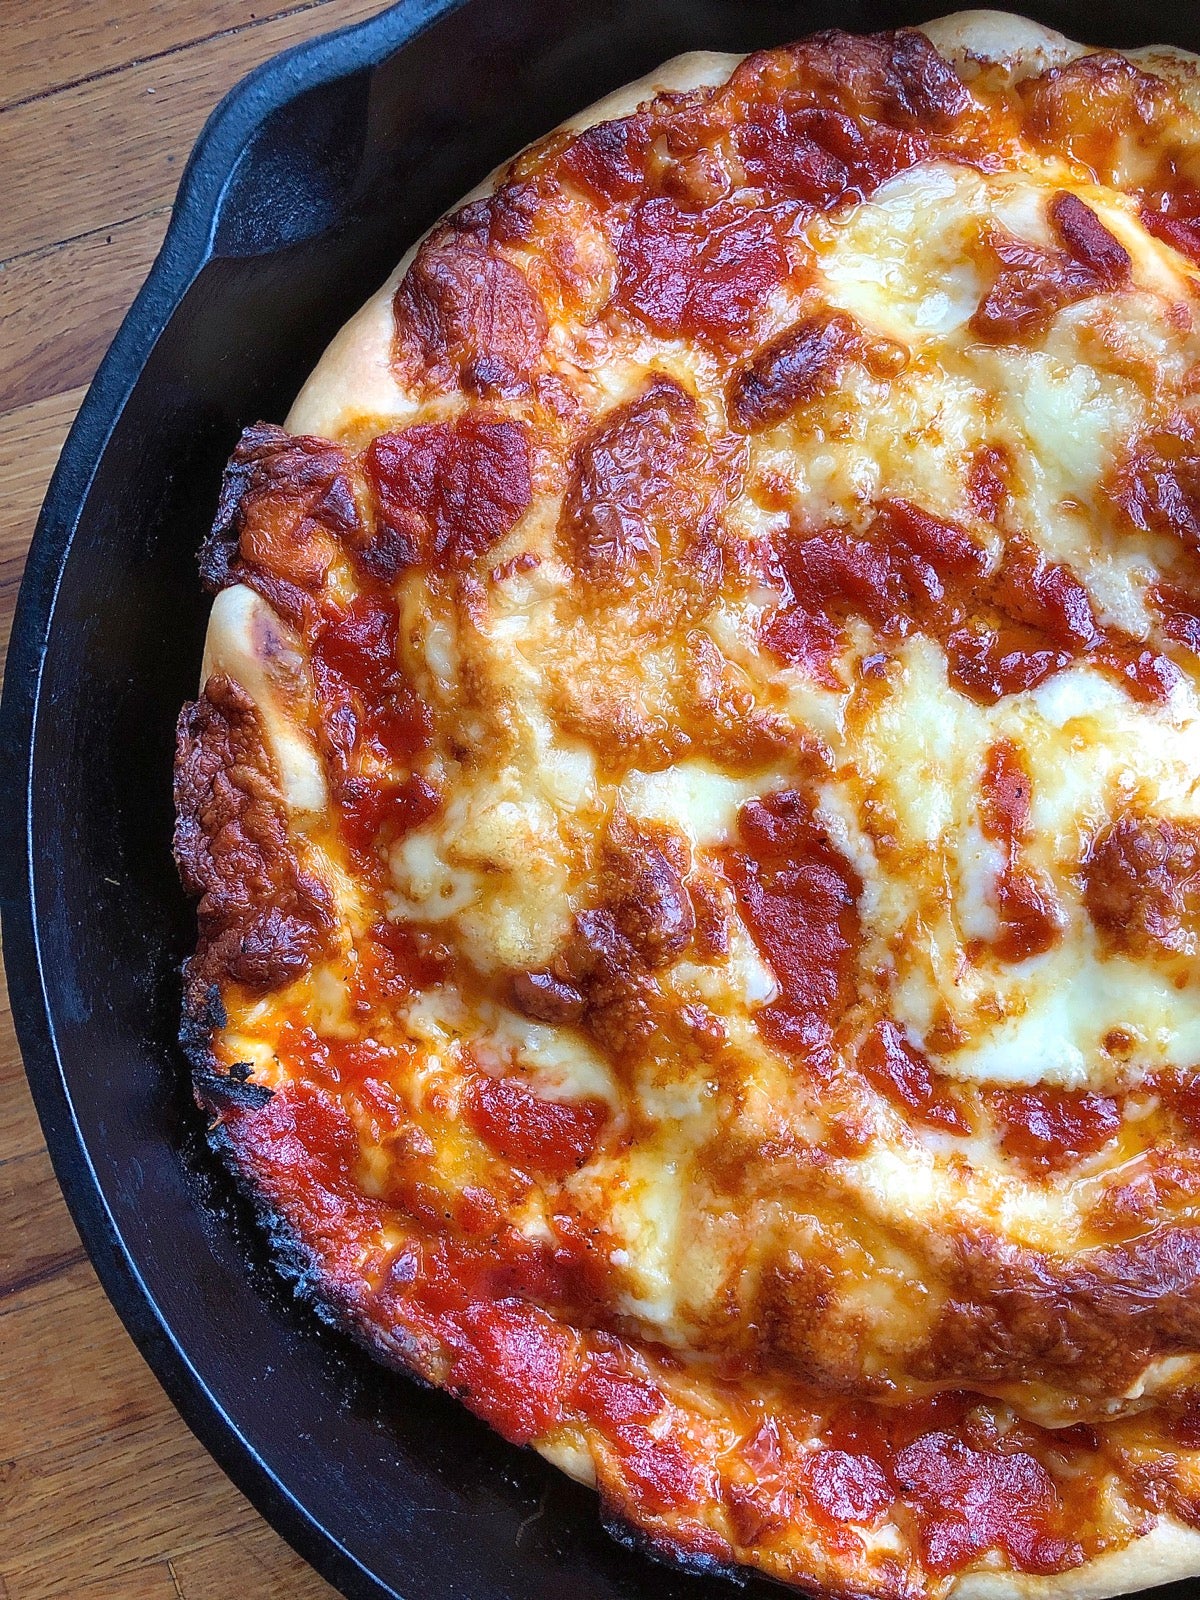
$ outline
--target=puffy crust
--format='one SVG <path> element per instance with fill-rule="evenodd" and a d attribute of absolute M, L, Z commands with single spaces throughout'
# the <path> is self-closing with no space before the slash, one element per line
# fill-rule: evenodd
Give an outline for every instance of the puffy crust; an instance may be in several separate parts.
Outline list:
<path fill-rule="evenodd" d="M 967 1574 L 956 1581 L 951 1591 L 957 1600 L 1044 1600 L 1105 1600 L 1111 1596 L 1132 1593 L 1190 1577 L 1200 1572 L 1200 1532 L 1168 1516 L 1161 1519 L 1147 1534 L 1118 1550 L 1111 1551 L 1073 1570 L 1049 1575 L 1009 1572 Z"/>
<path fill-rule="evenodd" d="M 418 408 L 399 382 L 392 363 L 393 319 L 392 303 L 395 292 L 431 229 L 414 243 L 382 286 L 336 335 L 294 402 L 285 422 L 287 431 L 355 442 L 378 431 L 384 418 L 389 426 L 399 425 Z M 629 114 L 645 101 L 663 92 L 684 91 L 724 81 L 742 57 L 737 55 L 698 51 L 674 57 L 659 69 L 607 96 L 563 123 L 558 131 L 574 132 Z M 492 193 L 507 166 L 505 162 L 458 202 L 460 206 Z"/>
<path fill-rule="evenodd" d="M 1020 16 L 996 10 L 982 9 L 959 12 L 921 24 L 920 28 L 944 57 L 953 62 L 968 83 L 986 74 L 1009 84 L 1062 65 L 1086 52 L 1087 47 L 1073 42 L 1054 30 Z"/>
<path fill-rule="evenodd" d="M 199 699 L 184 707 L 179 719 L 174 792 L 177 819 L 173 849 L 185 889 L 198 897 L 199 944 L 186 970 L 186 1000 L 193 1015 L 203 1008 L 213 987 L 228 979 L 257 990 L 276 986 L 304 972 L 331 925 L 331 901 L 324 884 L 300 867 L 294 852 L 275 772 L 264 748 L 259 715 L 249 694 L 230 678 L 219 673 L 208 680 Z"/>
<path fill-rule="evenodd" d="M 175 849 L 186 887 L 200 895 L 201 944 L 188 969 L 189 1004 L 199 1014 L 214 983 L 227 976 L 253 987 L 282 982 L 304 970 L 330 926 L 330 897 L 321 882 L 302 869 L 288 840 L 288 814 L 297 824 L 324 807 L 323 776 L 294 706 L 303 686 L 294 668 L 295 638 L 276 612 L 254 592 L 236 584 L 218 596 L 209 625 L 203 694 L 181 716 L 175 796 L 181 814 Z M 355 445 L 416 415 L 417 403 L 398 382 L 393 360 L 393 297 L 419 246 L 419 239 L 383 285 L 332 342 L 293 405 L 286 429 Z M 1147 1535 L 1073 1570 L 1045 1577 L 1013 1572 L 975 1573 L 952 1580 L 949 1590 L 964 1600 L 1004 1600 L 1016 1596 L 1093 1600 L 1200 1572 L 1200 1532 L 1164 1516 Z M 1004 12 L 964 11 L 923 25 L 923 31 L 969 82 L 1016 83 L 1088 52 L 1050 29 Z M 627 114 L 655 94 L 719 83 L 734 69 L 740 57 L 699 52 L 683 56 L 599 102 L 562 126 L 572 132 Z M 619 902 L 612 917 L 624 938 L 671 939 L 683 916 L 669 862 L 660 865 L 655 918 L 621 929 Z M 1158 47 L 1129 54 L 1146 70 L 1168 78 L 1191 79 L 1197 72 L 1197 57 Z M 542 1451 L 573 1476 L 590 1482 L 595 1475 L 588 1453 L 560 1440 Z M 305 1261 L 306 1276 L 316 1296 L 337 1307 L 345 1296 Z M 492 193 L 499 172 L 486 178 L 463 202 Z M 384 1357 L 409 1368 L 420 1365 L 390 1349 Z M 594 971 L 573 974 L 586 990 Z"/>

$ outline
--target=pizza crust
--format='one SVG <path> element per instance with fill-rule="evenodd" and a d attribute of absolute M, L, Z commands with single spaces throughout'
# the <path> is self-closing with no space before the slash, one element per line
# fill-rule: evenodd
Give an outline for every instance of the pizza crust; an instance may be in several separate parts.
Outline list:
<path fill-rule="evenodd" d="M 1165 1516 L 1147 1534 L 1118 1549 L 1106 1553 L 1074 1569 L 1046 1576 L 1012 1571 L 968 1574 L 957 1579 L 950 1592 L 958 1600 L 1066 1600 L 1105 1600 L 1200 1574 L 1200 1531 Z"/>
<path fill-rule="evenodd" d="M 242 584 L 218 594 L 208 624 L 202 681 L 218 671 L 235 680 L 256 701 L 285 804 L 299 829 L 327 806 L 323 779 L 313 748 L 288 712 L 289 629 L 263 599 Z M 392 298 L 423 239 L 421 235 L 380 288 L 335 336 L 297 397 L 285 421 L 286 429 L 358 445 L 384 428 L 399 426 L 418 411 L 418 403 L 397 380 L 392 365 Z M 976 1572 L 954 1578 L 946 1592 L 961 1600 L 1099 1600 L 1200 1574 L 1200 1531 L 1164 1515 L 1147 1534 L 1072 1570 L 1047 1576 L 1010 1571 Z M 970 9 L 925 23 L 920 28 L 969 83 L 984 77 L 1011 85 L 1089 53 L 1089 49 L 1038 23 L 1001 11 Z M 644 101 L 666 91 L 685 91 L 725 81 L 743 56 L 694 51 L 679 56 L 564 122 L 557 131 L 574 132 L 631 113 Z M 1200 57 L 1171 47 L 1153 46 L 1125 53 L 1147 71 L 1180 83 L 1200 80 Z M 588 1451 L 565 1439 L 544 1445 L 540 1453 L 580 1483 L 595 1484 L 595 1472 Z M 491 194 L 507 166 L 507 162 L 475 187 L 459 204 Z"/>
<path fill-rule="evenodd" d="M 418 406 L 397 381 L 392 366 L 392 298 L 429 229 L 417 239 L 382 286 L 334 338 L 294 402 L 283 426 L 293 433 L 309 433 L 342 441 L 356 441 L 358 434 L 379 432 L 380 418 L 393 426 L 415 412 Z M 675 56 L 654 72 L 604 97 L 551 132 L 579 132 L 598 123 L 628 115 L 645 101 L 665 92 L 682 92 L 723 82 L 742 59 L 741 55 L 698 51 Z M 509 164 L 505 161 L 459 201 L 453 209 L 491 194 Z"/>

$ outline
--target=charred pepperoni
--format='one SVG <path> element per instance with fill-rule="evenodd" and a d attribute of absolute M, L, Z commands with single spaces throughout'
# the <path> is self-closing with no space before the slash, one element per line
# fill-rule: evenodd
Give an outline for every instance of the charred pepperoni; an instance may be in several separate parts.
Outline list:
<path fill-rule="evenodd" d="M 1177 416 L 1162 430 L 1136 437 L 1108 487 L 1111 498 L 1133 526 L 1139 530 L 1172 535 L 1192 552 L 1200 551 L 1200 431 L 1191 417 Z"/>
<path fill-rule="evenodd" d="M 642 395 L 608 413 L 576 449 L 559 523 L 559 537 L 573 566 L 587 585 L 600 590 L 625 589 L 669 565 L 679 586 L 707 590 L 718 575 L 715 517 L 726 491 L 721 468 L 704 434 L 696 400 L 671 379 L 657 377 Z"/>
<path fill-rule="evenodd" d="M 991 342 L 1017 341 L 1042 331 L 1062 308 L 1128 281 L 1132 262 L 1127 252 L 1083 202 L 1068 192 L 1059 192 L 1050 204 L 1051 221 L 1065 248 L 1051 253 L 1000 230 L 992 230 L 987 242 L 1000 267 L 994 281 L 971 319 L 970 327 L 978 336 Z"/>
<path fill-rule="evenodd" d="M 730 386 L 728 402 L 731 415 L 741 427 L 753 432 L 772 425 L 792 412 L 835 389 L 858 342 L 858 329 L 852 318 L 839 312 L 805 319 L 763 349 L 737 372 Z"/>
<path fill-rule="evenodd" d="M 224 473 L 216 518 L 200 554 L 201 575 L 207 588 L 213 592 L 240 578 L 249 581 L 295 621 L 302 612 L 304 595 L 320 587 L 342 541 L 355 541 L 361 522 L 352 460 L 344 449 L 324 439 L 290 435 L 275 425 L 259 423 L 245 430 Z"/>
<path fill-rule="evenodd" d="M 1200 943 L 1200 827 L 1131 811 L 1101 829 L 1091 841 L 1083 861 L 1085 906 L 1107 949 L 1136 956 L 1157 952 L 1192 956 Z"/>

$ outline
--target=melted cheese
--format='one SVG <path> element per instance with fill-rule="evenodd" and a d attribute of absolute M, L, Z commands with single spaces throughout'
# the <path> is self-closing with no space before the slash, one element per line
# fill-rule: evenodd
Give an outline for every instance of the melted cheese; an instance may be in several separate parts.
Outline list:
<path fill-rule="evenodd" d="M 402 569 L 387 595 L 399 610 L 396 666 L 430 713 L 430 741 L 405 760 L 439 798 L 414 824 L 381 831 L 363 874 L 338 831 L 336 787 L 298 637 L 243 585 L 217 599 L 207 665 L 235 677 L 258 703 L 289 818 L 340 913 L 329 955 L 267 1000 L 231 984 L 219 1056 L 277 1089 L 303 1074 L 291 1029 L 301 1020 L 329 1053 L 366 1193 L 430 1230 L 479 1227 L 480 1194 L 526 1243 L 586 1267 L 587 1303 L 560 1308 L 560 1286 L 541 1296 L 569 1326 L 635 1342 L 694 1417 L 729 1419 L 729 1393 L 709 1385 L 714 1362 L 754 1417 L 799 1405 L 903 1405 L 976 1385 L 1004 1427 L 1089 1421 L 1135 1431 L 1150 1401 L 1195 1381 L 1195 1358 L 1160 1356 L 1115 1379 L 1109 1325 L 1070 1367 L 1075 1327 L 1042 1345 L 1010 1303 L 1038 1293 L 1047 1319 L 1097 1291 L 1084 1269 L 1194 1215 L 1200 1196 L 1161 1085 L 1191 1078 L 1200 1059 L 1200 982 L 1187 964 L 1200 940 L 1187 861 L 1172 885 L 1188 948 L 1134 937 L 1143 883 L 1126 884 L 1130 931 L 1105 924 L 1090 883 L 1105 830 L 1132 819 L 1200 839 L 1200 664 L 1163 626 L 1154 586 L 1196 576 L 1187 541 L 1118 516 L 1111 483 L 1133 443 L 1193 405 L 1200 362 L 1193 269 L 1142 226 L 1134 199 L 1016 138 L 1000 163 L 923 160 L 854 203 L 791 222 L 804 265 L 763 297 L 753 351 L 662 331 L 604 306 L 617 274 L 611 241 L 588 212 L 558 239 L 552 273 L 534 228 L 504 259 L 544 286 L 573 262 L 587 280 L 586 316 L 549 292 L 538 391 L 498 388 L 486 404 L 536 437 L 529 503 L 485 554 Z M 1096 635 L 1017 688 L 975 693 L 933 611 L 956 581 L 939 552 L 883 577 L 801 563 L 808 540 L 878 553 L 897 500 L 918 508 L 972 544 L 975 575 L 954 628 L 991 626 L 1005 560 L 1020 543 L 1079 587 Z M 985 243 L 999 230 L 1053 254 L 1052 201 L 1067 190 L 1130 254 L 1130 280 L 1080 295 L 1023 338 L 985 339 L 972 322 L 996 272 Z M 856 342 L 832 379 L 755 427 L 739 425 L 734 395 L 746 362 L 837 313 L 851 319 Z M 605 431 L 665 384 L 706 449 L 672 466 L 672 439 L 603 450 Z M 402 422 L 443 422 L 474 400 L 383 386 L 376 372 L 370 398 L 380 415 L 342 423 L 347 445 Z M 363 1001 L 356 949 L 407 937 L 433 977 L 398 977 Z M 606 1448 L 569 1425 L 536 1441 L 578 1476 L 606 1476 Z M 1029 947 L 1005 944 L 1015 880 L 1051 908 Z M 651 565 L 597 579 L 604 544 L 640 522 Z M 908 1547 L 907 1523 L 879 1516 L 859 1540 L 866 1564 Z M 1160 694 L 1117 668 L 1143 649 L 1168 658 Z M 1136 1510 L 1098 1489 L 1095 1522 L 1125 1537 Z M 990 794 L 998 751 L 1023 775 L 1019 802 Z M 786 632 L 807 604 L 827 657 Z M 992 506 L 973 475 L 991 457 L 1005 464 Z M 585 481 L 595 489 L 585 538 L 570 520 Z M 586 210 L 578 177 L 563 187 L 563 216 Z M 425 1365 L 443 1382 L 452 1359 L 441 1349 Z M 1009 1331 L 1029 1360 L 1005 1359 Z"/>

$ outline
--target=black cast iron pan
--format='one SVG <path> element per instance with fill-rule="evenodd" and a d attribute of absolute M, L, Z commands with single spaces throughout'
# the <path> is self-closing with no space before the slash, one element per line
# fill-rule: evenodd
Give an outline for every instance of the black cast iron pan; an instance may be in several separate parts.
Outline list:
<path fill-rule="evenodd" d="M 379 1370 L 298 1303 L 270 1268 L 258 1235 L 206 1155 L 177 1046 L 178 966 L 193 940 L 193 911 L 180 894 L 170 857 L 172 728 L 179 704 L 194 693 L 207 609 L 193 559 L 214 507 L 222 465 L 244 423 L 280 418 L 329 337 L 383 278 L 414 236 L 494 165 L 568 114 L 685 48 L 749 49 L 834 24 L 859 31 L 911 22 L 954 7 L 855 0 L 410 0 L 367 22 L 288 52 L 252 74 L 217 109 L 191 155 L 162 252 L 100 369 L 67 442 L 41 514 L 20 596 L 0 714 L 0 877 L 8 982 L 24 1059 L 56 1171 L 93 1261 L 125 1324 L 184 1417 L 228 1473 L 291 1542 L 352 1600 L 717 1600 L 734 1592 L 726 1579 L 668 1572 L 602 1534 L 593 1496 L 495 1436 L 449 1399 Z M 1200 50 L 1200 4 L 1062 0 L 1027 9 L 1079 39 L 1122 46 L 1163 40 Z"/>

